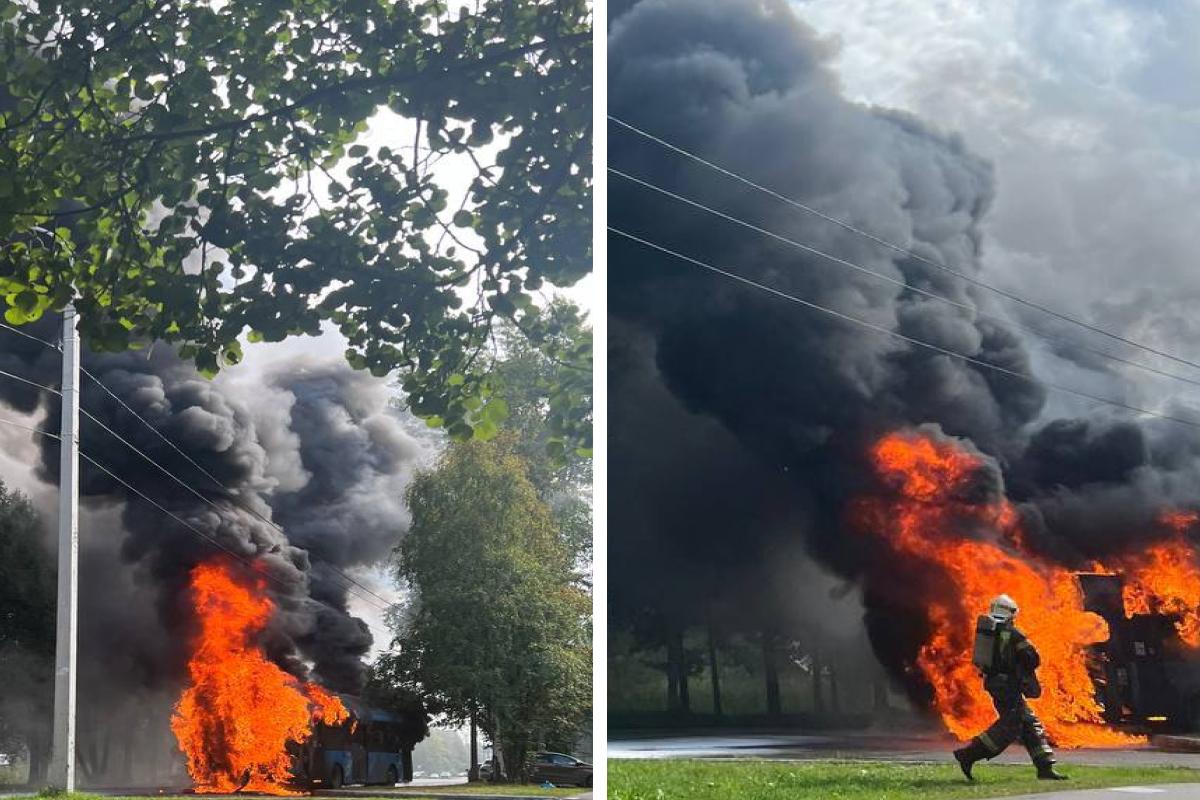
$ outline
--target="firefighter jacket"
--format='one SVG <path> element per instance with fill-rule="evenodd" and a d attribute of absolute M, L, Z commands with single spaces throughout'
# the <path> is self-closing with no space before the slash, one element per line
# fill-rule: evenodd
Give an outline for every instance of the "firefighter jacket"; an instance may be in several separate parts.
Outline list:
<path fill-rule="evenodd" d="M 997 627 L 993 665 L 985 671 L 985 687 L 992 692 L 1011 692 L 1028 697 L 1037 697 L 1042 692 L 1036 678 L 1036 671 L 1040 663 L 1040 656 L 1031 641 L 1010 622 Z"/>

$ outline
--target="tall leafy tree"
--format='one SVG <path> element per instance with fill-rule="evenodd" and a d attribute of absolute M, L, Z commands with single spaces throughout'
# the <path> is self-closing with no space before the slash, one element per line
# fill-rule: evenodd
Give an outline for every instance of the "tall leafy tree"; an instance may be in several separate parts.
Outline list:
<path fill-rule="evenodd" d="M 516 325 L 504 321 L 497 330 L 497 347 L 491 371 L 495 377 L 497 394 L 506 402 L 508 412 L 504 427 L 517 433 L 520 453 L 529 465 L 532 480 L 544 497 L 559 492 L 587 491 L 593 478 L 588 449 L 572 450 L 567 432 L 571 429 L 591 430 L 592 361 L 593 345 L 592 329 L 586 316 L 577 305 L 557 296 L 546 303 L 542 311 L 544 338 L 538 345 L 531 342 Z M 587 398 L 583 403 L 573 402 L 576 397 Z"/>
<path fill-rule="evenodd" d="M 270 0 L 218 3 L 177 0 L 0 0 L 0 290 L 9 324 L 25 324 L 75 298 L 90 347 L 117 351 L 154 338 L 175 342 L 207 373 L 241 358 L 240 336 L 272 342 L 335 324 L 348 339 L 350 363 L 383 374 L 399 368 L 414 411 L 462 439 L 504 417 L 479 356 L 497 319 L 507 320 L 538 345 L 553 339 L 532 297 L 544 282 L 569 286 L 590 270 L 591 10 L 585 0 L 484 0 L 464 5 L 428 0 Z M 555 389 L 564 397 L 561 412 L 565 447 L 587 447 L 576 409 L 578 391 Z M 434 164 L 444 157 L 464 163 L 471 172 L 466 193 L 454 197 Z M 393 131 L 385 146 L 371 147 L 359 140 L 372 119 Z M 402 118 L 413 126 L 403 141 L 395 131 Z"/>
<path fill-rule="evenodd" d="M 553 513 L 560 536 L 581 568 L 590 562 L 592 552 L 591 461 L 587 448 L 570 449 L 566 431 L 571 425 L 591 429 L 591 373 L 580 368 L 580 362 L 591 363 L 592 331 L 586 317 L 576 305 L 556 297 L 544 309 L 548 339 L 544 346 L 535 346 L 512 324 L 503 324 L 498 331 L 498 353 L 491 371 L 495 378 L 497 396 L 505 401 L 509 413 L 503 427 L 514 433 L 517 450 L 528 466 L 530 479 Z M 569 396 L 586 397 L 586 402 L 572 405 Z M 570 422 L 563 418 L 573 414 Z"/>
<path fill-rule="evenodd" d="M 517 452 L 515 436 L 503 433 L 491 442 L 471 441 L 450 445 L 434 469 L 415 478 L 408 495 L 414 524 L 398 550 L 397 571 L 416 596 L 398 624 L 399 652 L 389 657 L 400 680 L 420 688 L 431 708 L 461 722 L 474 715 L 500 748 L 513 776 L 532 747 L 547 741 L 570 741 L 590 710 L 590 599 L 573 572 L 572 555 L 558 535 L 553 515 L 529 479 L 526 465 Z"/>
<path fill-rule="evenodd" d="M 55 578 L 50 556 L 42 545 L 42 522 L 29 500 L 18 492 L 10 491 L 0 481 L 0 687 L 0 750 L 11 753 L 23 749 L 29 754 L 30 783 L 36 783 L 44 773 L 49 752 L 49 721 L 52 702 L 55 598 Z"/>

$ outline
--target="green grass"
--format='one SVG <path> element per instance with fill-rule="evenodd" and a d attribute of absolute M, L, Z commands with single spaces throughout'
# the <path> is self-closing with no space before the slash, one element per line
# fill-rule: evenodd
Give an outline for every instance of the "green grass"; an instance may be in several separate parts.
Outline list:
<path fill-rule="evenodd" d="M 617 760 L 608 761 L 608 800 L 780 800 L 811 797 L 826 800 L 950 800 L 958 798 L 987 798 L 1044 791 L 1161 783 L 1200 782 L 1200 770 L 1165 767 L 1092 767 L 1064 765 L 1059 770 L 1072 777 L 1069 782 L 1038 782 L 1031 766 L 981 764 L 975 768 L 976 783 L 967 783 L 955 764 L 911 764 L 876 762 L 816 761 L 811 762 L 678 760 Z"/>

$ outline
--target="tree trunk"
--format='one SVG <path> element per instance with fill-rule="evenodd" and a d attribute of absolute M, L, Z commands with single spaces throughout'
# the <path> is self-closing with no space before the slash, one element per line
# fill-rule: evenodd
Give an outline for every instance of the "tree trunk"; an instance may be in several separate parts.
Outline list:
<path fill-rule="evenodd" d="M 678 711 L 679 703 L 678 683 L 675 663 L 671 655 L 671 648 L 668 644 L 667 681 L 667 710 L 671 712 Z"/>
<path fill-rule="evenodd" d="M 762 651 L 765 681 L 766 685 L 766 702 L 768 714 L 777 715 L 781 713 L 781 706 L 779 680 L 775 649 L 775 637 L 773 633 L 765 630 L 762 634 Z"/>
<path fill-rule="evenodd" d="M 684 648 L 684 637 L 682 629 L 675 634 L 677 658 L 679 697 L 679 709 L 685 713 L 690 713 L 690 696 L 686 660 L 686 652 Z"/>
<path fill-rule="evenodd" d="M 887 686 L 884 679 L 880 678 L 873 681 L 874 707 L 874 711 L 878 713 L 890 711 Z"/>
<path fill-rule="evenodd" d="M 133 781 L 133 754 L 134 744 L 133 739 L 139 728 L 135 725 L 131 725 L 122 740 L 123 745 L 121 773 L 121 781 L 126 785 L 132 785 Z"/>
<path fill-rule="evenodd" d="M 668 710 L 674 712 L 686 710 L 687 704 L 687 692 L 685 672 L 683 666 L 682 635 L 671 631 L 668 635 L 667 651 L 668 691 Z"/>
<path fill-rule="evenodd" d="M 491 779 L 493 783 L 499 783 L 506 774 L 505 763 L 500 727 L 495 715 L 493 715 L 492 733 L 492 758 L 493 762 Z"/>
<path fill-rule="evenodd" d="M 716 645 L 713 623 L 710 615 L 708 621 L 708 646 L 709 668 L 711 679 L 713 707 L 713 714 L 718 717 L 723 716 Z"/>
<path fill-rule="evenodd" d="M 822 689 L 822 677 L 823 665 L 819 648 L 814 646 L 812 657 L 812 692 L 813 710 L 817 713 L 824 713 L 825 709 L 824 695 Z"/>
<path fill-rule="evenodd" d="M 468 782 L 478 782 L 479 778 L 478 735 L 477 722 L 475 713 L 472 712 L 470 722 L 470 762 L 468 776 Z"/>
<path fill-rule="evenodd" d="M 836 664 L 831 662 L 828 668 L 829 672 L 829 685 L 830 705 L 831 709 L 834 714 L 839 714 L 841 710 L 840 706 L 838 677 Z"/>
<path fill-rule="evenodd" d="M 505 743 L 502 747 L 504 760 L 507 765 L 507 779 L 509 783 L 518 783 L 523 782 L 528 778 L 525 767 L 526 755 L 528 751 L 529 743 L 523 736 L 516 740 Z"/>

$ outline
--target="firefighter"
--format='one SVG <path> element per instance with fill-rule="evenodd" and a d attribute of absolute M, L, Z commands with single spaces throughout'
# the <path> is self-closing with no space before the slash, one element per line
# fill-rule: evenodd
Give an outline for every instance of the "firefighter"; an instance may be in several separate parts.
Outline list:
<path fill-rule="evenodd" d="M 1029 754 L 1037 770 L 1038 779 L 1066 781 L 1067 777 L 1054 770 L 1055 760 L 1042 723 L 1028 706 L 1025 697 L 1036 698 L 1042 693 L 1035 674 L 1041 660 L 1034 646 L 1013 622 L 1018 610 L 1016 603 L 1006 595 L 1001 595 L 992 601 L 988 614 L 980 617 L 977 623 L 973 662 L 983 673 L 985 689 L 991 697 L 999 717 L 991 727 L 974 738 L 964 747 L 953 752 L 965 776 L 972 781 L 972 768 L 977 761 L 997 756 L 1019 737 Z"/>

